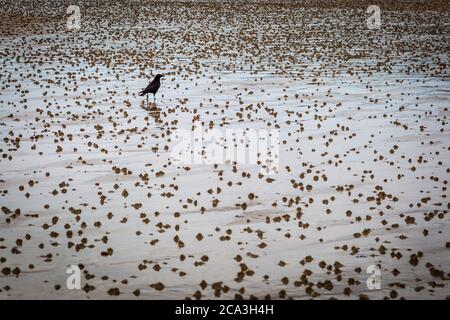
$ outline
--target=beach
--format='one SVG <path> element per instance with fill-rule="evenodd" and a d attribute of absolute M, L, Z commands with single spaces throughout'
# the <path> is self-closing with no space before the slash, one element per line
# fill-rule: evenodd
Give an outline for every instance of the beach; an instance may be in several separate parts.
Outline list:
<path fill-rule="evenodd" d="M 0 195 L 0 299 L 432 299 L 449 299 L 450 257 L 448 182 L 450 161 L 448 121 L 450 101 L 448 43 L 450 32 L 449 10 L 445 2 L 378 1 L 382 14 L 379 29 L 369 29 L 367 22 L 369 1 L 338 1 L 331 5 L 318 1 L 276 3 L 125 1 L 109 4 L 85 1 L 57 4 L 19 1 L 2 3 L 0 33 Z M 176 130 L 193 131 L 195 127 L 222 132 L 229 130 L 272 132 L 278 134 L 276 173 L 265 174 L 261 164 L 226 161 L 219 163 L 179 163 L 173 159 Z M 137 95 L 156 74 L 164 74 L 155 103 Z M 67 288 L 68 267 L 77 266 L 81 272 L 81 288 Z M 67 6 L 76 4 L 80 10 L 80 27 L 68 28 Z M 198 150 L 201 159 L 206 141 Z"/>

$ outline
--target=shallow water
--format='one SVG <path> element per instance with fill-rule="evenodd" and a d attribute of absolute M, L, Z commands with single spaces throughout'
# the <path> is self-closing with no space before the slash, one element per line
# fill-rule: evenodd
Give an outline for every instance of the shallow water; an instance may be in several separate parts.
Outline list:
<path fill-rule="evenodd" d="M 381 30 L 366 30 L 364 8 L 320 8 L 292 3 L 232 6 L 157 3 L 135 12 L 132 7 L 82 7 L 82 28 L 76 32 L 66 30 L 64 16 L 50 21 L 12 16 L 1 27 L 0 129 L 1 135 L 0 187 L 3 211 L 0 222 L 0 298 L 112 298 L 110 289 L 119 288 L 121 298 L 145 298 L 149 299 L 218 298 L 295 298 L 405 298 L 442 299 L 449 295 L 448 282 L 449 262 L 447 181 L 449 160 L 448 131 L 449 86 L 447 41 L 449 33 L 447 11 L 415 9 L 384 11 Z M 259 175 L 261 167 L 252 164 L 176 165 L 171 157 L 175 129 L 191 129 L 195 123 L 221 130 L 241 128 L 280 130 L 279 169 L 271 181 Z M 149 110 L 138 93 L 157 72 L 166 75 L 157 96 L 157 110 Z M 67 266 L 82 264 L 82 290 L 66 289 Z M 366 284 L 368 266 L 378 264 L 381 270 L 381 290 L 370 290 Z M 165 284 L 161 291 L 150 285 L 157 283 Z"/>

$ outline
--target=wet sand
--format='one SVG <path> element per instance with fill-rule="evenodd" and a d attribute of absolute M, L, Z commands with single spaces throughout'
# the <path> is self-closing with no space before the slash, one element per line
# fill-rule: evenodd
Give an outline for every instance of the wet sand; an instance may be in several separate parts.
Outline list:
<path fill-rule="evenodd" d="M 450 247 L 448 209 L 449 136 L 448 122 L 450 95 L 448 59 L 449 13 L 444 2 L 380 1 L 382 22 L 380 30 L 368 30 L 366 24 L 368 1 L 339 1 L 332 5 L 316 1 L 255 4 L 179 3 L 131 1 L 109 6 L 81 2 L 81 30 L 67 31 L 64 3 L 50 13 L 35 1 L 1 5 L 0 54 L 0 195 L 0 299 L 101 299 L 105 298 L 182 299 L 267 299 L 363 299 L 444 299 L 449 297 Z M 175 129 L 190 129 L 195 125 L 219 129 L 276 129 L 280 131 L 279 172 L 269 177 L 260 174 L 260 167 L 252 164 L 177 165 L 171 157 Z M 155 106 L 136 94 L 158 73 L 165 74 Z M 68 290 L 66 267 L 78 264 L 82 271 L 81 290 Z M 367 268 L 375 264 L 381 269 L 381 289 L 369 290 Z"/>

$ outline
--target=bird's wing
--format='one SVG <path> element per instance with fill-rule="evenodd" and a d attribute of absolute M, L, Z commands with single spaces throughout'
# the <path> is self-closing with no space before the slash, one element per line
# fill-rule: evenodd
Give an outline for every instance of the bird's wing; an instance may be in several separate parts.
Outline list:
<path fill-rule="evenodd" d="M 149 92 L 156 88 L 157 87 L 157 83 L 156 85 L 153 81 L 143 90 L 144 94 Z"/>

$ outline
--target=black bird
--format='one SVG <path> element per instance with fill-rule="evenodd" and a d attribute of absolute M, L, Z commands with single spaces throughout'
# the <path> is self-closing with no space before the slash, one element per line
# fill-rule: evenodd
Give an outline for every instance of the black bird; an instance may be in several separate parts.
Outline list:
<path fill-rule="evenodd" d="M 162 78 L 164 76 L 160 74 L 157 74 L 147 87 L 140 92 L 139 91 L 139 96 L 147 95 L 147 104 L 148 102 L 148 93 L 152 93 L 154 96 L 154 103 L 156 99 L 155 95 L 160 87 L 160 78 Z"/>

